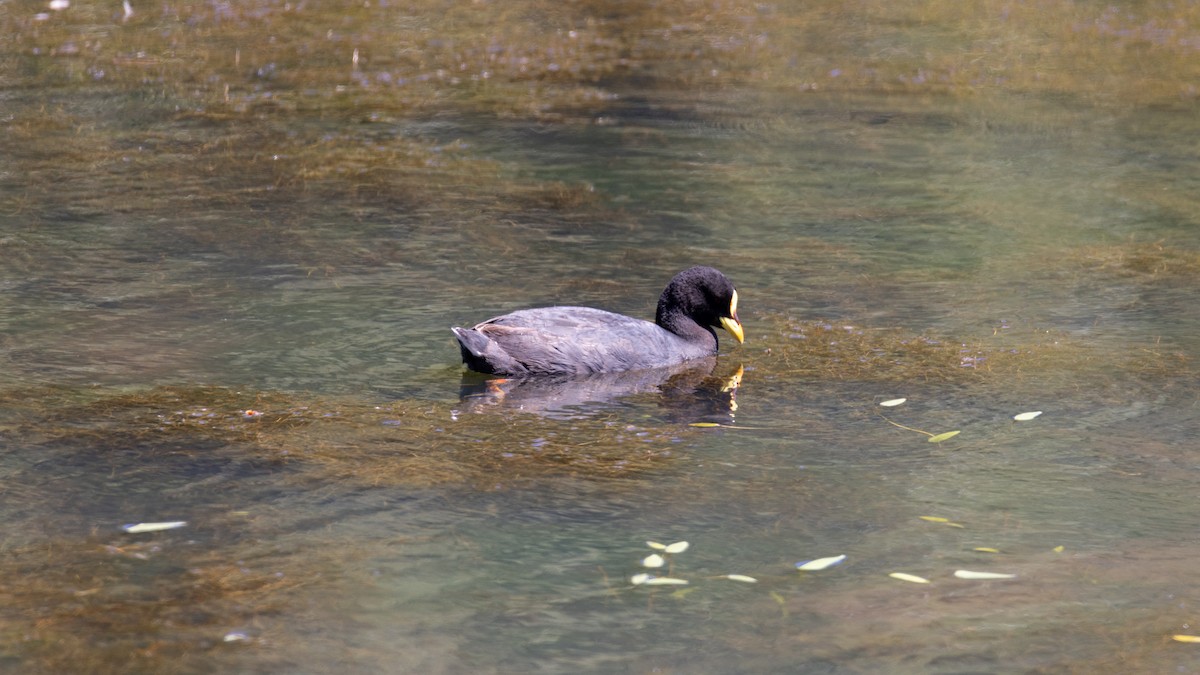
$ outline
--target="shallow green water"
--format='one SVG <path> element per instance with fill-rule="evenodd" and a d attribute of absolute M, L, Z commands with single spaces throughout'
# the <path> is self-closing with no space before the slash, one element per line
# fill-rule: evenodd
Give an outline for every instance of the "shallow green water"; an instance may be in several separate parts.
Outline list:
<path fill-rule="evenodd" d="M 1150 4 L 1136 17 L 1100 6 L 1047 4 L 1043 23 L 1012 7 L 964 19 L 956 6 L 842 8 L 564 5 L 335 9 L 261 5 L 105 9 L 4 5 L 0 199 L 0 462 L 6 567 L 0 571 L 0 665 L 16 672 L 1198 672 L 1200 652 L 1170 636 L 1197 633 L 1197 345 L 1200 267 L 1200 119 L 1188 73 L 1168 74 L 1196 55 L 1188 11 Z M 714 369 L 617 389 L 594 382 L 460 399 L 465 380 L 448 327 L 537 304 L 580 303 L 649 318 L 665 280 L 689 264 L 718 265 L 738 286 L 747 343 L 725 345 Z M 692 544 L 671 562 L 687 588 L 631 586 L 651 540 Z M 129 536 L 123 523 L 187 520 L 183 529 Z M 798 573 L 795 562 L 845 553 L 845 563 L 821 572 Z M 999 582 L 955 579 L 956 569 L 1017 574 Z M 891 571 L 928 577 L 929 586 L 889 579 Z M 962 430 L 941 444 L 929 434 Z"/>

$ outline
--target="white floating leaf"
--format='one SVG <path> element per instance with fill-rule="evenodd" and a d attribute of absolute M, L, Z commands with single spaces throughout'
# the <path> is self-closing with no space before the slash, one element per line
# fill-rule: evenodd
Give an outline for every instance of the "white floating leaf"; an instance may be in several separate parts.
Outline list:
<path fill-rule="evenodd" d="M 930 583 L 928 579 L 902 572 L 893 572 L 888 575 L 889 577 L 904 581 L 915 583 L 926 584 Z"/>
<path fill-rule="evenodd" d="M 665 559 L 661 556 L 657 554 L 652 554 L 643 559 L 642 564 L 644 567 L 651 568 L 657 568 L 662 567 L 665 563 Z"/>
<path fill-rule="evenodd" d="M 681 553 L 687 550 L 690 545 L 688 541 L 680 541 L 671 544 L 665 547 L 664 551 L 669 554 Z"/>
<path fill-rule="evenodd" d="M 651 577 L 644 582 L 644 585 L 686 585 L 689 583 L 687 580 L 670 577 Z"/>
<path fill-rule="evenodd" d="M 883 407 L 893 407 L 898 406 L 906 402 L 907 398 L 897 398 L 880 402 L 879 405 Z"/>
<path fill-rule="evenodd" d="M 724 577 L 731 580 L 738 581 L 748 583 L 757 583 L 757 579 L 749 576 L 737 574 L 728 574 Z"/>
<path fill-rule="evenodd" d="M 1016 421 L 1026 421 L 1034 419 L 1042 414 L 1042 411 L 1033 411 L 1031 412 L 1026 412 L 1015 415 L 1013 418 Z"/>
<path fill-rule="evenodd" d="M 121 529 L 127 533 L 133 534 L 142 533 L 154 532 L 179 528 L 187 525 L 187 521 L 170 521 L 166 522 L 154 522 L 131 524 L 124 525 Z"/>
<path fill-rule="evenodd" d="M 664 550 L 668 547 L 661 543 L 654 541 L 646 541 L 647 546 L 655 550 Z"/>
<path fill-rule="evenodd" d="M 1015 574 L 996 573 L 988 572 L 980 572 L 965 570 L 955 570 L 954 576 L 961 579 L 980 580 L 1003 579 L 1007 579 L 1016 578 Z"/>
<path fill-rule="evenodd" d="M 804 562 L 800 562 L 796 563 L 797 569 L 803 571 L 818 571 L 823 570 L 841 563 L 846 559 L 846 554 L 836 556 L 821 558 Z"/>
<path fill-rule="evenodd" d="M 251 639 L 246 633 L 239 631 L 234 631 L 223 635 L 223 641 L 226 642 L 247 641 Z"/>
<path fill-rule="evenodd" d="M 651 575 L 644 573 L 634 574 L 630 579 L 631 583 L 635 585 L 641 585 L 645 583 L 651 579 Z"/>

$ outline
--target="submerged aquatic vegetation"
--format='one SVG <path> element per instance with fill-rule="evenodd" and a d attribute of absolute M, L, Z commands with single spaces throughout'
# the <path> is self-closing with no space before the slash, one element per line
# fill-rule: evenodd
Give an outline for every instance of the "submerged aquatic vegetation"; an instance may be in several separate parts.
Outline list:
<path fill-rule="evenodd" d="M 551 475 L 606 477 L 631 476 L 654 471 L 671 462 L 671 451 L 680 439 L 694 432 L 685 425 L 653 430 L 605 419 L 549 420 L 533 415 L 458 415 L 452 405 L 419 401 L 395 401 L 384 404 L 354 400 L 239 391 L 220 387 L 160 387 L 129 392 L 92 390 L 81 393 L 56 388 L 0 392 L 0 401 L 10 401 L 7 425 L 27 442 L 41 442 L 64 457 L 88 448 L 86 459 L 76 454 L 71 462 L 100 461 L 105 455 L 136 446 L 149 456 L 186 463 L 207 461 L 219 455 L 293 470 L 297 479 L 337 481 L 374 485 L 474 484 L 488 489 Z M 678 552 L 683 543 L 669 545 L 667 553 Z M 246 409 L 260 414 L 248 417 Z"/>
<path fill-rule="evenodd" d="M 855 95 L 865 89 L 976 98 L 990 90 L 1024 95 L 1035 90 L 1096 100 L 1174 104 L 1196 97 L 1195 6 L 1150 2 L 1125 12 L 1063 0 L 1003 8 L 985 2 L 867 3 L 849 11 L 839 2 L 740 5 L 695 2 L 615 3 L 612 0 L 549 4 L 534 1 L 449 6 L 427 0 L 401 6 L 374 3 L 344 7 L 251 2 L 231 5 L 185 3 L 126 15 L 110 7 L 78 3 L 43 22 L 15 8 L 0 15 L 0 29 L 10 37 L 2 48 L 16 81 L 30 91 L 49 92 L 23 106 L 16 102 L 4 128 L 15 139 L 54 138 L 56 152 L 35 156 L 18 154 L 23 167 L 48 194 L 28 194 L 10 212 L 48 196 L 55 179 L 70 173 L 70 166 L 98 166 L 127 177 L 126 209 L 140 209 L 153 200 L 208 200 L 212 205 L 287 200 L 286 193 L 333 191 L 388 200 L 415 208 L 450 197 L 478 207 L 482 195 L 504 195 L 560 210 L 590 205 L 599 197 L 588 187 L 550 181 L 529 191 L 487 159 L 454 138 L 439 139 L 437 126 L 427 121 L 445 115 L 519 119 L 542 123 L 620 124 L 629 91 L 655 89 L 670 115 L 704 118 L 705 112 L 684 103 L 672 104 L 669 91 L 731 87 Z M 127 93 L 129 127 L 101 128 L 86 98 L 58 94 L 86 87 L 87 92 Z M 652 133 L 631 127 L 627 141 Z M 1194 199 L 1173 208 L 1196 212 Z"/>
<path fill-rule="evenodd" d="M 1157 350 L 1136 350 L 1114 356 L 1128 362 L 1115 364 L 1087 342 L 1062 333 L 1029 329 L 967 339 L 954 339 L 913 333 L 902 328 L 837 325 L 823 321 L 800 321 L 790 317 L 769 314 L 759 320 L 769 328 L 764 338 L 748 343 L 748 348 L 758 347 L 764 351 L 755 357 L 758 365 L 769 370 L 772 378 L 800 377 L 827 380 L 852 380 L 874 382 L 978 382 L 999 377 L 1019 377 L 1029 373 L 1054 371 L 1081 377 L 1089 373 L 1100 374 L 1115 367 L 1135 372 L 1167 374 L 1187 365 L 1179 354 Z"/>
<path fill-rule="evenodd" d="M 98 537 L 78 539 L 50 536 L 32 546 L 6 547 L 0 585 L 0 634 L 24 636 L 19 643 L 7 642 L 6 652 L 19 654 L 22 672 L 149 672 L 184 669 L 221 658 L 205 652 L 231 627 L 251 625 L 284 609 L 294 593 L 332 563 L 322 556 L 305 559 L 239 560 L 221 547 L 198 549 L 178 538 L 138 544 Z"/>
<path fill-rule="evenodd" d="M 1151 243 L 1130 241 L 1118 244 L 1085 247 L 1076 251 L 1067 259 L 1070 264 L 1080 268 L 1143 282 L 1193 283 L 1200 278 L 1200 251 L 1170 245 L 1164 242 Z M 1200 205 L 1196 207 L 1200 213 Z"/>

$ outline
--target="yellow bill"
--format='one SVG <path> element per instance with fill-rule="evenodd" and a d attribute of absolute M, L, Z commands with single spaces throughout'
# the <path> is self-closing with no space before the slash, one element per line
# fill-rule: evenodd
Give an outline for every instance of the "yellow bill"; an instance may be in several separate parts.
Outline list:
<path fill-rule="evenodd" d="M 722 327 L 727 331 L 740 343 L 744 343 L 744 332 L 737 315 L 738 294 L 735 289 L 730 305 L 730 316 L 724 317 L 720 317 L 719 321 Z"/>

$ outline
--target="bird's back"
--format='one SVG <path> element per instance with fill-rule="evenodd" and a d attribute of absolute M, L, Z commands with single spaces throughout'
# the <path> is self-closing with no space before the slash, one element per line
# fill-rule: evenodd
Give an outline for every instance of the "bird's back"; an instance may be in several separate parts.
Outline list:
<path fill-rule="evenodd" d="M 716 353 L 715 335 L 710 345 L 689 342 L 650 322 L 594 308 L 563 306 L 518 311 L 485 321 L 471 329 L 455 328 L 465 361 L 470 368 L 482 372 L 510 375 L 545 373 L 592 373 L 664 366 Z"/>

